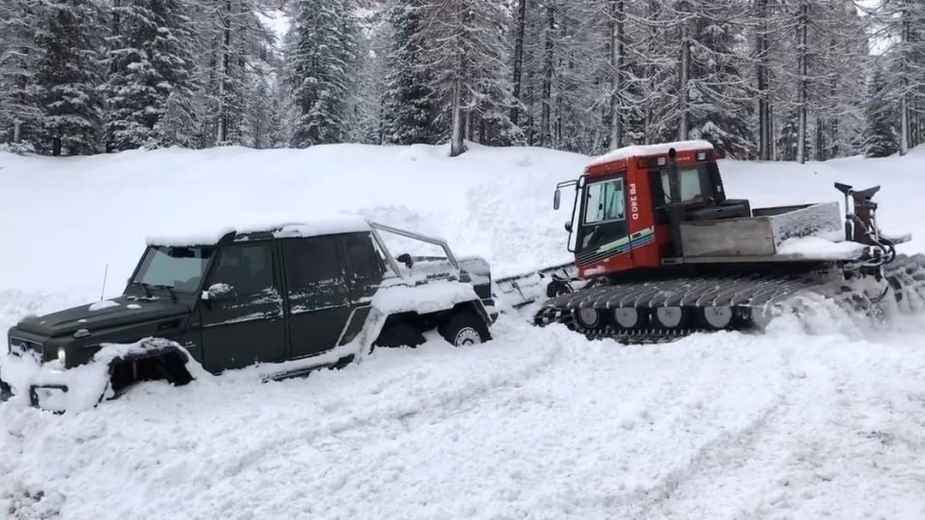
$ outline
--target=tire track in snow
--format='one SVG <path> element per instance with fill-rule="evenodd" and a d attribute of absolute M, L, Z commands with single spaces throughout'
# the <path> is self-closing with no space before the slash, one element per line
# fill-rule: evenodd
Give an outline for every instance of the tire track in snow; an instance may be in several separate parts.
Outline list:
<path fill-rule="evenodd" d="M 520 365 L 506 365 L 493 371 L 483 372 L 478 380 L 466 383 L 460 387 L 451 386 L 443 388 L 432 388 L 435 393 L 414 398 L 389 400 L 389 389 L 399 388 L 411 374 L 402 372 L 390 379 L 377 383 L 372 391 L 381 402 L 345 413 L 338 405 L 351 405 L 350 397 L 344 398 L 337 396 L 330 403 L 320 403 L 319 408 L 334 417 L 327 417 L 310 414 L 310 419 L 301 423 L 323 423 L 325 427 L 304 429 L 295 426 L 291 434 L 264 439 L 259 445 L 249 448 L 237 457 L 237 462 L 221 471 L 225 476 L 233 477 L 258 461 L 276 454 L 289 452 L 297 445 L 310 445 L 319 439 L 347 434 L 363 436 L 362 430 L 375 430 L 374 436 L 383 428 L 394 427 L 408 428 L 409 421 L 427 421 L 453 414 L 493 392 L 499 392 L 518 387 L 552 369 L 560 357 L 560 350 L 552 348 L 543 350 L 537 359 Z"/>
<path fill-rule="evenodd" d="M 698 482 L 711 480 L 712 476 L 734 470 L 746 463 L 753 448 L 786 406 L 786 396 L 792 385 L 786 384 L 774 389 L 770 398 L 753 404 L 748 402 L 747 420 L 742 421 L 740 417 L 732 421 L 722 415 L 732 409 L 723 406 L 736 404 L 734 399 L 729 403 L 722 402 L 729 390 L 725 385 L 734 384 L 733 389 L 746 388 L 758 381 L 741 380 L 741 374 L 734 374 L 721 364 L 712 363 L 710 368 L 722 367 L 718 373 L 699 370 L 692 376 L 693 387 L 701 391 L 708 390 L 707 394 L 696 397 L 695 403 L 705 402 L 715 405 L 712 416 L 706 413 L 697 413 L 682 406 L 674 406 L 674 413 L 690 437 L 690 445 L 680 447 L 682 452 L 674 456 L 667 456 L 668 462 L 653 456 L 653 462 L 662 462 L 662 467 L 655 466 L 657 477 L 611 497 L 604 503 L 607 515 L 622 518 L 657 518 L 679 492 L 690 487 L 696 488 Z M 761 345 L 740 345 L 747 367 L 750 361 L 749 350 Z M 664 402 L 670 402 L 685 392 L 679 390 L 668 394 Z M 773 370 L 790 371 L 785 357 L 784 365 Z M 711 386 L 702 380 L 714 378 L 717 384 Z M 659 445 L 656 437 L 650 444 Z M 738 368 L 743 368 L 740 360 Z"/>

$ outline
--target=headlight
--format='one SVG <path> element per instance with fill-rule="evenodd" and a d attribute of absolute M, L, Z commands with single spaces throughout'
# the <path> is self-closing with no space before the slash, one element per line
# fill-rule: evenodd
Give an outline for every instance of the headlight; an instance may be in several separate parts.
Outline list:
<path fill-rule="evenodd" d="M 64 347 L 59 347 L 57 353 L 57 357 L 59 362 L 61 363 L 62 367 L 66 367 L 66 351 Z"/>

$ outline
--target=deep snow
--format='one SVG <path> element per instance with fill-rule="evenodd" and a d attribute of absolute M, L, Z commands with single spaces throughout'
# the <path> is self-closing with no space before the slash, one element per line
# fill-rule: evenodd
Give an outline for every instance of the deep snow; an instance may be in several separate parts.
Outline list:
<path fill-rule="evenodd" d="M 925 514 L 925 326 L 920 318 L 901 319 L 876 333 L 823 306 L 813 321 L 777 320 L 763 337 L 738 334 L 697 335 L 668 345 L 631 346 L 586 341 L 557 326 L 539 330 L 505 316 L 493 330 L 495 341 L 477 348 L 453 349 L 436 339 L 415 350 L 378 351 L 358 365 L 293 381 L 258 383 L 253 371 L 202 379 L 182 388 L 145 383 L 116 401 L 84 413 L 61 416 L 0 404 L 0 511 L 16 518 L 121 518 L 820 518 L 922 518 Z M 486 256 L 497 276 L 569 259 L 562 227 L 569 211 L 552 212 L 554 183 L 577 176 L 589 158 L 540 149 L 475 149 L 457 159 L 447 159 L 444 147 L 385 148 L 342 145 L 299 150 L 255 151 L 236 148 L 195 152 L 172 150 L 69 159 L 34 158 L 0 154 L 0 330 L 26 315 L 99 300 L 104 269 L 110 266 L 106 296 L 119 294 L 148 236 L 258 222 L 297 222 L 344 211 L 447 238 L 456 253 Z M 805 166 L 722 162 L 728 196 L 750 198 L 755 206 L 840 200 L 834 180 L 865 187 L 880 183 L 881 223 L 887 231 L 915 233 L 902 252 L 925 252 L 925 218 L 920 211 L 925 150 L 907 157 L 878 160 L 849 159 Z"/>

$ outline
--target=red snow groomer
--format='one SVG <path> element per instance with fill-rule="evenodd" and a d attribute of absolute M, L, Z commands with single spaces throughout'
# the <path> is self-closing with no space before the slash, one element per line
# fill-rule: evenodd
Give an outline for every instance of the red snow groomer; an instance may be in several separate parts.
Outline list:
<path fill-rule="evenodd" d="M 925 291 L 925 257 L 898 255 L 894 247 L 912 237 L 889 237 L 880 232 L 876 218 L 877 205 L 872 199 L 880 186 L 859 191 L 837 182 L 834 186 L 846 196 L 844 220 L 836 202 L 753 209 L 748 200 L 727 198 L 713 146 L 703 140 L 621 148 L 592 161 L 579 179 L 558 184 L 553 205 L 559 209 L 562 188 L 573 187 L 575 191 L 571 220 L 566 225 L 575 264 L 548 269 L 546 273 L 565 272 L 567 277 L 555 276 L 546 286 L 547 296 L 534 317 L 538 325 L 560 322 L 591 337 L 677 337 L 700 331 L 762 329 L 778 307 L 792 304 L 802 295 L 828 298 L 861 312 L 877 311 L 884 302 L 900 301 L 918 311 Z M 498 281 L 504 294 L 521 294 L 521 276 Z"/>

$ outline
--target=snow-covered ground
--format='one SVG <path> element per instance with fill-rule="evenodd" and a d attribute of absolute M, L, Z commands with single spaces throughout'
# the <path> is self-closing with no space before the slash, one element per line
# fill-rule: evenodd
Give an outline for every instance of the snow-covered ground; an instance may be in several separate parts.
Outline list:
<path fill-rule="evenodd" d="M 182 389 L 147 383 L 93 411 L 62 416 L 0 404 L 0 511 L 15 518 L 120 518 L 820 518 L 923 518 L 925 514 L 925 328 L 922 318 L 905 318 L 877 332 L 822 312 L 810 329 L 785 317 L 763 336 L 736 334 L 697 335 L 668 345 L 632 346 L 587 341 L 559 327 L 537 329 L 505 316 L 494 329 L 495 341 L 477 348 L 454 349 L 436 340 L 414 350 L 378 351 L 361 364 L 301 380 L 259 384 L 243 373 L 197 381 Z M 0 156 L 0 331 L 24 315 L 97 300 L 108 264 L 107 297 L 119 293 L 149 235 L 267 221 L 298 221 L 344 211 L 447 238 L 458 253 L 484 255 L 497 277 L 568 259 L 562 225 L 569 211 L 552 212 L 554 183 L 578 176 L 588 157 L 536 149 L 477 149 L 452 160 L 443 147 L 385 148 L 343 145 L 299 150 L 172 150 L 65 159 Z M 912 231 L 917 237 L 902 252 L 925 252 L 925 214 L 919 210 L 925 185 L 925 150 L 907 157 L 878 160 L 849 159 L 805 166 L 723 162 L 728 196 L 750 198 L 754 206 L 840 200 L 834 180 L 864 187 L 882 183 L 880 222 L 889 231 Z"/>

